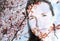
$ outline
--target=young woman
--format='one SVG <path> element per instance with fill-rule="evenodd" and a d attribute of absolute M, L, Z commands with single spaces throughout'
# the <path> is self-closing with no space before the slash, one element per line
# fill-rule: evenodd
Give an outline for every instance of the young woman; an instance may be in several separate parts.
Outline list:
<path fill-rule="evenodd" d="M 28 2 L 26 8 L 27 21 L 29 30 L 30 37 L 28 41 L 45 41 L 46 38 L 50 36 L 48 35 L 53 31 L 55 31 L 54 27 L 55 29 L 54 19 L 54 15 L 53 8 L 50 2 L 45 0 L 28 0 Z"/>

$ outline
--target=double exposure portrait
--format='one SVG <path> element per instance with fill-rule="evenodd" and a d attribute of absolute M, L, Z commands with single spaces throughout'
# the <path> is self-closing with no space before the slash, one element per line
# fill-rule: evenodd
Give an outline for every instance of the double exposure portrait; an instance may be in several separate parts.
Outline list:
<path fill-rule="evenodd" d="M 0 41 L 60 41 L 60 0 L 0 0 Z"/>

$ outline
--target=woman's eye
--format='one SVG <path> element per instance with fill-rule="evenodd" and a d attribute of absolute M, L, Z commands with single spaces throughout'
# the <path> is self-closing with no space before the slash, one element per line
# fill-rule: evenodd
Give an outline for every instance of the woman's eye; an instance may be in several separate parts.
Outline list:
<path fill-rule="evenodd" d="M 41 15 L 45 17 L 46 16 L 48 15 Z"/>
<path fill-rule="evenodd" d="M 47 16 L 45 13 L 40 14 L 44 17 Z"/>

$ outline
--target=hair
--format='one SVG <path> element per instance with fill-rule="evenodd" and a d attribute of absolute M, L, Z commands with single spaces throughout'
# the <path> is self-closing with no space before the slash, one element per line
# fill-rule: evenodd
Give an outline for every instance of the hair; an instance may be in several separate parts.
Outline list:
<path fill-rule="evenodd" d="M 27 23 L 29 31 L 29 34 L 30 36 L 28 41 L 41 41 L 41 39 L 40 39 L 36 36 L 35 36 L 31 30 L 29 23 L 29 19 L 27 10 L 29 5 L 34 4 L 36 2 L 40 2 L 38 1 L 43 2 L 44 2 L 48 4 L 50 9 L 52 13 L 52 16 L 54 16 L 53 8 L 50 2 L 45 0 L 28 0 L 26 7 L 26 13 L 27 19 Z"/>

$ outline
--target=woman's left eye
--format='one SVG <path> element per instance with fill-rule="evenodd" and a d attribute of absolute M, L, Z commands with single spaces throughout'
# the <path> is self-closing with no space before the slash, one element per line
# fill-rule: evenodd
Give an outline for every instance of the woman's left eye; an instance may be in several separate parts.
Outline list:
<path fill-rule="evenodd" d="M 45 13 L 40 14 L 44 17 L 47 16 Z"/>

